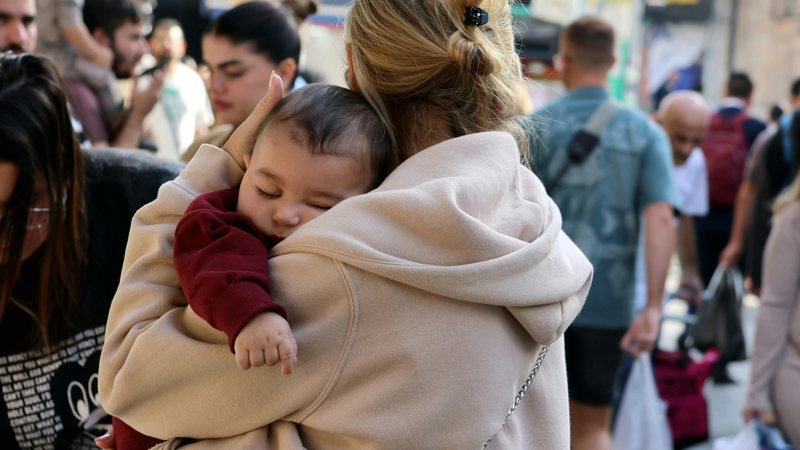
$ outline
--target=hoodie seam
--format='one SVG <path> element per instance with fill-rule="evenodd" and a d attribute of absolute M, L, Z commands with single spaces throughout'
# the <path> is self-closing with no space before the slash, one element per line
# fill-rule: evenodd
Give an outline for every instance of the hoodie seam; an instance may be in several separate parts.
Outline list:
<path fill-rule="evenodd" d="M 316 254 L 332 258 L 332 259 L 345 258 L 365 262 L 374 263 L 379 265 L 405 267 L 423 267 L 432 266 L 429 264 L 424 264 L 417 262 L 394 262 L 376 258 L 370 258 L 354 255 L 350 253 L 325 247 L 318 245 L 292 244 L 293 245 L 283 246 L 277 251 L 271 254 L 271 256 L 277 256 L 292 253 L 299 252 Z M 458 264 L 454 266 L 435 266 L 438 267 L 448 267 L 467 266 L 481 263 L 485 261 L 477 261 L 472 263 Z M 510 253 L 499 256 L 493 259 L 503 258 L 508 256 L 512 253 L 516 253 L 523 249 L 518 249 Z"/>
<path fill-rule="evenodd" d="M 359 309 L 355 294 L 352 288 L 353 284 L 350 276 L 341 261 L 337 260 L 333 260 L 342 279 L 343 287 L 346 292 L 349 307 L 348 316 L 349 318 L 345 335 L 345 339 L 337 360 L 336 365 L 328 381 L 318 396 L 299 416 L 296 423 L 302 423 L 322 405 L 328 398 L 340 379 L 345 367 L 355 341 L 359 316 Z"/>

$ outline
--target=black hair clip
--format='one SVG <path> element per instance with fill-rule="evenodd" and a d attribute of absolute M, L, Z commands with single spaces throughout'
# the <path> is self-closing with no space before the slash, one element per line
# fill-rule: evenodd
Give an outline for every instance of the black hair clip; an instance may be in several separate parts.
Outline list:
<path fill-rule="evenodd" d="M 472 25 L 479 26 L 484 25 L 488 22 L 489 14 L 485 11 L 480 8 L 468 6 L 466 7 L 464 23 L 466 25 Z"/>

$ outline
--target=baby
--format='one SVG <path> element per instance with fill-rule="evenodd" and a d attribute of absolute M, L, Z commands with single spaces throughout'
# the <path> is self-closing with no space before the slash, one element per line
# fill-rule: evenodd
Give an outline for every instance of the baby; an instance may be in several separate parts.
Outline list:
<path fill-rule="evenodd" d="M 191 203 L 176 228 L 174 257 L 183 290 L 192 309 L 212 326 L 224 332 L 237 362 L 242 369 L 280 363 L 283 376 L 290 376 L 295 362 L 296 346 L 283 307 L 273 301 L 269 294 L 268 255 L 271 248 L 303 225 L 347 198 L 367 192 L 377 186 L 393 167 L 388 136 L 377 114 L 361 96 L 347 89 L 325 85 L 309 85 L 291 93 L 277 104 L 264 121 L 251 155 L 245 155 L 246 170 L 240 187 L 202 195 Z"/>

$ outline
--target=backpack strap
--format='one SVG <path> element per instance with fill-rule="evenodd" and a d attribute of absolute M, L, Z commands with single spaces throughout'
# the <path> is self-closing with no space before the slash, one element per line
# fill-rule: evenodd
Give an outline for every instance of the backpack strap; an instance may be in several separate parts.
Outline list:
<path fill-rule="evenodd" d="M 611 99 L 607 99 L 592 114 L 582 130 L 588 133 L 598 137 L 600 136 L 602 132 L 620 108 L 618 104 Z"/>
<path fill-rule="evenodd" d="M 779 128 L 781 135 L 783 147 L 783 152 L 784 160 L 787 164 L 791 164 L 793 157 L 793 148 L 791 135 L 791 131 L 793 120 L 793 115 L 785 114 L 787 115 L 782 116 L 779 122 Z"/>
<path fill-rule="evenodd" d="M 611 120 L 621 108 L 618 104 L 611 99 L 607 99 L 598 106 L 589 118 L 585 125 L 572 137 L 567 147 L 567 158 L 564 164 L 559 171 L 550 184 L 548 191 L 552 193 L 559 184 L 570 167 L 583 163 L 593 151 L 599 142 L 600 136 Z"/>

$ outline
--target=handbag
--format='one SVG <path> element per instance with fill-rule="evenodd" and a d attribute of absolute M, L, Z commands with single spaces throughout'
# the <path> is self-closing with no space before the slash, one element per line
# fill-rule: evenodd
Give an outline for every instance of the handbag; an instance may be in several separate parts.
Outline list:
<path fill-rule="evenodd" d="M 704 293 L 697 320 L 690 330 L 687 345 L 703 351 L 713 348 L 719 349 L 721 361 L 741 361 L 747 358 L 740 314 L 740 309 L 744 291 L 742 276 L 738 269 L 727 267 L 721 265 L 716 268 L 708 287 Z"/>

